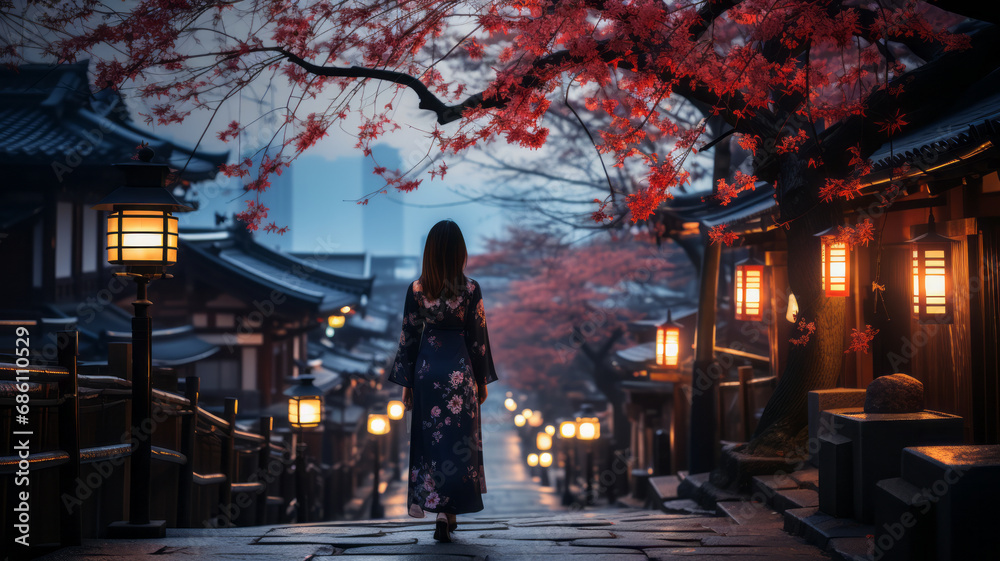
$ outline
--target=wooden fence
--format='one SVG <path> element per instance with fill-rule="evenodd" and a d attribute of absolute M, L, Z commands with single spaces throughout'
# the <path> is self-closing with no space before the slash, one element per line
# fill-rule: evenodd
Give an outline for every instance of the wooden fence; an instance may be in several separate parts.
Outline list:
<path fill-rule="evenodd" d="M 222 417 L 205 410 L 198 402 L 199 378 L 187 377 L 183 384 L 183 395 L 154 389 L 151 419 L 132 419 L 129 344 L 112 344 L 107 366 L 81 372 L 77 365 L 77 334 L 72 332 L 58 332 L 59 351 L 58 366 L 21 366 L 0 362 L 0 481 L 0 543 L 6 552 L 25 549 L 13 541 L 18 535 L 15 507 L 22 491 L 30 491 L 30 544 L 32 552 L 79 543 L 83 537 L 107 537 L 110 523 L 129 520 L 130 497 L 129 464 L 139 439 L 152 438 L 151 477 L 137 488 L 150 494 L 150 519 L 167 521 L 168 527 L 215 527 L 325 520 L 342 516 L 365 472 L 359 467 L 372 465 L 365 455 L 330 465 L 299 457 L 297 462 L 287 441 L 272 434 L 272 417 L 259 417 L 256 432 L 241 429 L 236 422 L 238 400 L 227 399 Z M 27 394 L 30 406 L 27 424 L 20 424 L 16 395 Z M 26 459 L 17 455 L 18 437 L 31 443 Z M 24 459 L 28 466 L 27 487 L 18 478 Z M 312 497 L 305 509 L 296 497 Z M 18 383 L 18 378 L 27 369 L 27 382 Z"/>

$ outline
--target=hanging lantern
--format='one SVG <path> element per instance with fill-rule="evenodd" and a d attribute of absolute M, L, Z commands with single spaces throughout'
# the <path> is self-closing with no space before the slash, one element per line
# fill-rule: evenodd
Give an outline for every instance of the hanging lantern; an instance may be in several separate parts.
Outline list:
<path fill-rule="evenodd" d="M 849 296 L 850 252 L 847 242 L 837 241 L 833 227 L 816 234 L 821 240 L 821 273 L 822 287 L 827 297 L 834 297 Z"/>
<path fill-rule="evenodd" d="M 667 320 L 657 328 L 657 332 L 655 348 L 656 364 L 667 368 L 677 368 L 679 364 L 679 357 L 680 345 L 679 340 L 680 326 L 672 321 L 671 312 L 668 310 Z"/>
<path fill-rule="evenodd" d="M 735 319 L 743 321 L 760 321 L 763 317 L 762 307 L 763 293 L 763 280 L 765 264 L 757 259 L 751 257 L 736 264 L 734 305 L 735 309 Z"/>
<path fill-rule="evenodd" d="M 932 210 L 928 222 L 928 229 L 926 233 L 909 240 L 912 245 L 912 265 L 913 285 L 912 304 L 913 316 L 921 323 L 930 323 L 951 324 L 953 320 L 953 300 L 951 286 L 952 282 L 950 273 L 952 245 L 954 241 L 937 233 Z"/>

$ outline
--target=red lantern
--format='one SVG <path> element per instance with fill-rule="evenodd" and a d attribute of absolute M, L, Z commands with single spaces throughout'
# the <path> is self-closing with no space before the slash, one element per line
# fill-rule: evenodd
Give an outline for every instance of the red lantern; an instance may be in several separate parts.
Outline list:
<path fill-rule="evenodd" d="M 927 232 L 908 241 L 912 244 L 913 306 L 913 315 L 921 323 L 930 323 L 951 324 L 953 320 L 953 300 L 951 286 L 952 282 L 950 273 L 952 245 L 954 241 L 937 233 L 932 212 L 930 213 Z"/>
<path fill-rule="evenodd" d="M 815 235 L 821 237 L 821 255 L 822 287 L 827 297 L 834 297 L 849 296 L 850 292 L 849 284 L 850 266 L 850 249 L 847 243 L 842 241 L 837 241 L 832 228 Z"/>
<path fill-rule="evenodd" d="M 734 297 L 735 319 L 743 321 L 760 321 L 763 316 L 762 306 L 764 285 L 764 263 L 752 257 L 739 262 L 736 266 L 735 277 L 735 293 Z"/>

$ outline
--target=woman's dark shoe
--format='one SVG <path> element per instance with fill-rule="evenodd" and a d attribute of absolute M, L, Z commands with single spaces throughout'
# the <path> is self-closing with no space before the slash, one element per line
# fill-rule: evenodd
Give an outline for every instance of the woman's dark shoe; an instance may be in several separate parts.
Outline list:
<path fill-rule="evenodd" d="M 435 531 L 433 537 L 436 541 L 443 542 L 453 542 L 449 534 L 449 525 L 446 517 L 439 516 L 436 521 Z"/>

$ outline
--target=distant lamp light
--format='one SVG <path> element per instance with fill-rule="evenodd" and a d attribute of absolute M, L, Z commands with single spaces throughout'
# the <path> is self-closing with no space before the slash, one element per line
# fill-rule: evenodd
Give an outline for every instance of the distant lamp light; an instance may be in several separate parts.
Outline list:
<path fill-rule="evenodd" d="M 519 414 L 514 417 L 514 422 L 517 427 L 522 427 L 526 424 L 526 420 L 523 415 Z"/>
<path fill-rule="evenodd" d="M 536 436 L 536 448 L 540 451 L 546 451 L 551 449 L 552 443 L 552 437 L 545 432 L 539 432 Z"/>
<path fill-rule="evenodd" d="M 527 419 L 527 422 L 530 427 L 540 427 L 543 423 L 543 417 L 540 413 L 536 411 L 531 417 Z"/>
<path fill-rule="evenodd" d="M 381 435 L 388 434 L 390 430 L 389 417 L 385 414 L 368 414 L 368 432 L 373 435 Z"/>
<path fill-rule="evenodd" d="M 524 409 L 521 414 L 526 418 L 524 419 L 529 419 L 533 416 L 533 411 L 530 409 Z"/>
<path fill-rule="evenodd" d="M 669 309 L 666 321 L 657 328 L 657 333 L 655 346 L 656 364 L 663 367 L 670 368 L 677 368 L 679 365 L 679 356 L 680 344 L 679 340 L 680 330 L 680 326 L 672 321 L 672 315 Z"/>
<path fill-rule="evenodd" d="M 953 240 L 937 233 L 932 210 L 928 220 L 928 229 L 926 233 L 909 240 L 912 247 L 912 273 L 913 281 L 912 306 L 913 316 L 921 323 L 932 323 L 949 324 L 953 323 L 953 300 L 951 287 L 952 283 L 950 271 Z"/>
<path fill-rule="evenodd" d="M 850 250 L 846 242 L 836 240 L 835 229 L 832 227 L 817 234 L 821 241 L 821 277 L 822 287 L 827 297 L 838 297 L 849 296 Z"/>
<path fill-rule="evenodd" d="M 553 458 L 551 453 L 545 452 L 539 455 L 539 465 L 544 468 L 547 468 L 551 466 Z"/>
<path fill-rule="evenodd" d="M 600 421 L 594 414 L 594 410 L 590 404 L 584 404 L 581 409 L 577 414 L 576 420 L 577 430 L 577 438 L 581 440 L 595 440 L 600 438 Z"/>
<path fill-rule="evenodd" d="M 511 412 L 515 411 L 517 407 L 517 403 L 511 398 L 509 397 L 504 400 L 504 405 L 507 410 Z"/>
<path fill-rule="evenodd" d="M 735 319 L 742 321 L 759 321 L 763 318 L 762 305 L 764 285 L 763 281 L 765 264 L 752 256 L 736 264 L 735 279 L 735 293 L 734 297 L 735 311 Z"/>
<path fill-rule="evenodd" d="M 575 437 L 576 433 L 576 425 L 574 421 L 565 421 L 560 424 L 559 429 L 559 433 L 562 438 L 567 439 L 571 439 Z"/>
<path fill-rule="evenodd" d="M 527 462 L 530 467 L 536 467 L 539 462 L 539 457 L 537 453 L 532 453 L 527 456 Z"/>
<path fill-rule="evenodd" d="M 317 427 L 322 421 L 323 403 L 323 397 L 319 388 L 314 385 L 314 377 L 310 375 L 304 375 L 297 378 L 297 384 L 287 389 L 284 393 L 289 397 L 288 408 L 288 416 L 290 425 L 296 429 Z"/>
<path fill-rule="evenodd" d="M 789 322 L 793 323 L 796 321 L 796 317 L 799 312 L 799 308 L 794 293 L 790 293 L 787 305 L 786 314 L 785 319 Z"/>
<path fill-rule="evenodd" d="M 347 314 L 351 313 L 352 309 L 351 306 L 346 306 L 345 304 L 340 310 L 341 313 L 346 315 Z"/>
<path fill-rule="evenodd" d="M 555 434 L 556 430 L 554 426 L 552 425 L 547 425 L 544 430 L 546 431 L 544 432 L 550 436 L 552 436 Z"/>
<path fill-rule="evenodd" d="M 331 338 L 335 335 L 335 329 L 329 326 L 325 329 L 325 333 L 326 337 Z"/>
<path fill-rule="evenodd" d="M 405 410 L 404 404 L 400 401 L 396 400 L 391 400 L 387 405 L 387 412 L 389 419 L 394 420 L 399 420 L 403 418 Z"/>
<path fill-rule="evenodd" d="M 332 315 L 328 317 L 328 326 L 335 329 L 340 328 L 344 326 L 346 322 L 346 317 L 342 315 Z"/>

